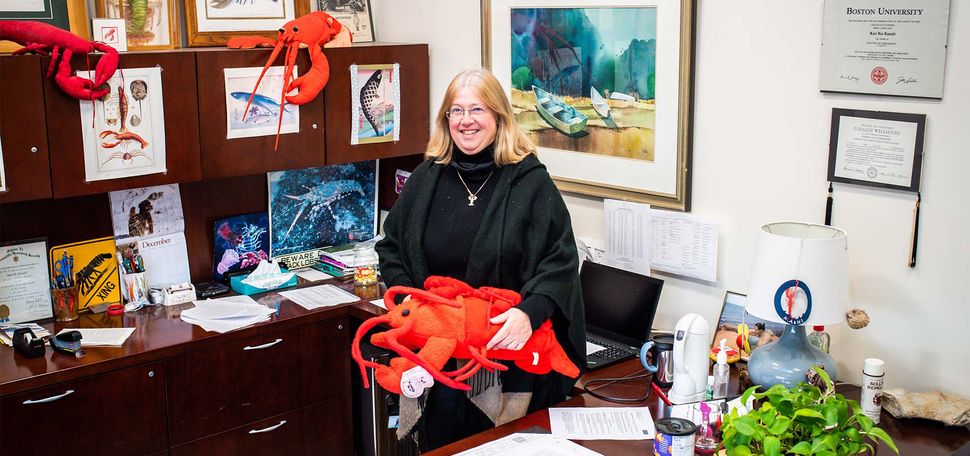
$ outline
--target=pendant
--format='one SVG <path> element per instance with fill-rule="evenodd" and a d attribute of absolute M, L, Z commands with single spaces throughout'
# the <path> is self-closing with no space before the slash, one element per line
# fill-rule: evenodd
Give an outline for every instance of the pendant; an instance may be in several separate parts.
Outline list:
<path fill-rule="evenodd" d="M 474 206 L 474 202 L 477 200 L 477 196 L 470 194 L 468 197 L 468 202 L 469 200 L 468 206 Z"/>

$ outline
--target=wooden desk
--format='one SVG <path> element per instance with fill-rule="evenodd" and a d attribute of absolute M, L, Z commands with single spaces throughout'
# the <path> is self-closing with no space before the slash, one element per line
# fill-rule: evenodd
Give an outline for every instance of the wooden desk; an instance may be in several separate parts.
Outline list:
<path fill-rule="evenodd" d="M 970 429 L 944 426 L 927 420 L 896 419 L 884 411 L 881 416 L 880 426 L 892 437 L 902 455 L 934 456 L 939 455 L 970 455 Z M 425 456 L 445 456 L 469 449 L 516 432 L 538 427 L 548 431 L 550 427 L 548 410 L 540 410 L 515 421 L 478 434 L 430 452 Z M 653 453 L 653 440 L 629 441 L 595 440 L 585 441 L 577 439 L 576 443 L 605 455 L 613 456 L 634 455 L 642 456 Z M 622 407 L 626 406 L 649 407 L 654 420 L 663 415 L 663 402 L 652 392 L 644 402 L 625 404 L 608 402 L 582 393 L 562 403 L 560 407 Z M 599 393 L 610 396 L 633 397 L 641 396 L 650 388 L 646 379 L 613 383 L 596 389 Z M 592 378 L 622 377 L 635 375 L 643 370 L 637 359 L 586 374 L 579 382 Z M 837 390 L 850 399 L 859 400 L 860 387 L 853 385 L 837 385 Z M 877 445 L 877 454 L 882 455 L 894 454 L 887 446 Z"/>

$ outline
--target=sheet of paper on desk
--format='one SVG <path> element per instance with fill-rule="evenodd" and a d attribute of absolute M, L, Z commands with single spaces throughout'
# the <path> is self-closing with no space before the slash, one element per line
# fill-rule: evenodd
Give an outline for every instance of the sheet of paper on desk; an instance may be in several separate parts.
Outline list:
<path fill-rule="evenodd" d="M 345 303 L 355 302 L 359 300 L 357 296 L 333 285 L 328 284 L 311 287 L 285 291 L 278 293 L 283 297 L 292 301 L 309 310 L 322 307 L 332 306 Z"/>
<path fill-rule="evenodd" d="M 180 318 L 185 322 L 199 326 L 207 331 L 223 333 L 255 324 L 259 322 L 268 320 L 276 310 L 259 304 L 249 296 L 239 295 L 222 298 L 194 301 L 195 307 L 181 311 Z"/>
<path fill-rule="evenodd" d="M 569 456 L 585 456 L 600 455 L 600 453 L 590 450 L 568 440 L 548 434 L 538 434 L 516 433 L 493 441 L 455 455 L 456 456 L 548 456 L 556 455 Z"/>
<path fill-rule="evenodd" d="M 700 402 L 682 404 L 671 406 L 668 416 L 687 419 L 700 426 L 703 417 L 699 407 Z M 719 400 L 705 401 L 711 409 L 709 417 L 709 422 L 716 422 L 722 413 L 722 406 L 725 402 L 724 398 Z M 739 415 L 745 415 L 749 409 L 741 404 L 740 397 L 727 402 L 726 410 L 729 413 L 733 408 L 737 408 Z M 749 399 L 749 406 L 753 406 L 753 397 Z"/>
<path fill-rule="evenodd" d="M 314 282 L 323 280 L 327 280 L 333 278 L 333 277 L 329 275 L 312 268 L 308 267 L 293 271 L 300 277 L 308 281 Z"/>
<path fill-rule="evenodd" d="M 653 439 L 655 434 L 654 423 L 649 408 L 645 407 L 592 407 L 562 408 L 549 408 L 549 416 L 552 435 L 568 439 L 591 440 L 644 440 Z"/>
<path fill-rule="evenodd" d="M 131 335 L 135 328 L 64 328 L 58 334 L 70 331 L 78 331 L 82 334 L 81 347 L 100 347 L 111 346 L 118 347 L 122 346 L 126 339 Z"/>

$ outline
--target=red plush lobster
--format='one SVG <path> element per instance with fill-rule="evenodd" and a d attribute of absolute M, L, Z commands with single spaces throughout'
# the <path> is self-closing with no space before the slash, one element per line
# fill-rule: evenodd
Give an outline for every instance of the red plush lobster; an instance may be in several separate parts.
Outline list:
<path fill-rule="evenodd" d="M 550 321 L 545 321 L 532 335 L 521 350 L 486 350 L 485 345 L 502 327 L 488 321 L 521 302 L 521 296 L 514 291 L 488 287 L 475 289 L 460 280 L 432 275 L 424 283 L 427 291 L 408 287 L 392 286 L 385 295 L 384 302 L 389 311 L 386 315 L 368 319 L 358 329 L 352 347 L 352 357 L 360 367 L 364 386 L 369 388 L 366 367 L 374 368 L 376 381 L 388 391 L 401 394 L 402 375 L 416 366 L 421 366 L 436 380 L 455 389 L 470 391 L 470 386 L 462 382 L 484 367 L 488 370 L 507 370 L 507 366 L 488 359 L 511 360 L 520 368 L 531 373 L 544 374 L 553 370 L 569 377 L 577 377 L 579 372 L 556 339 Z M 396 351 L 401 357 L 391 359 L 389 366 L 363 360 L 359 343 L 369 330 L 382 323 L 390 325 L 391 330 L 374 334 L 370 339 L 374 345 Z M 441 372 L 442 368 L 451 357 L 472 360 L 455 371 Z M 394 297 L 405 293 L 411 298 L 395 306 Z"/>
<path fill-rule="evenodd" d="M 105 83 L 112 77 L 119 64 L 119 55 L 115 49 L 103 43 L 88 41 L 77 35 L 48 24 L 32 21 L 15 21 L 5 20 L 0 22 L 0 40 L 9 40 L 25 46 L 12 54 L 16 55 L 31 52 L 46 54 L 50 51 L 52 55 L 47 74 L 48 78 L 53 74 L 60 53 L 60 63 L 54 76 L 55 82 L 65 94 L 77 99 L 84 100 L 99 99 L 108 93 L 110 89 Z M 71 59 L 73 54 L 86 55 L 96 50 L 104 53 L 96 66 L 94 81 L 71 74 Z"/>

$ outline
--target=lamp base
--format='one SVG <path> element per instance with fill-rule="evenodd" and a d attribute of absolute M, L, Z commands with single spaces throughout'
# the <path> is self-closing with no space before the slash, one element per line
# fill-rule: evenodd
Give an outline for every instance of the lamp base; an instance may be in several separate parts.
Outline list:
<path fill-rule="evenodd" d="M 837 375 L 837 369 L 834 359 L 828 354 L 817 349 L 809 343 L 804 325 L 787 325 L 779 340 L 758 348 L 752 352 L 748 364 L 748 369 L 752 383 L 766 389 L 776 384 L 782 384 L 789 388 L 796 386 L 799 382 L 806 381 L 806 374 L 813 365 L 822 364 L 830 377 L 835 382 Z"/>

